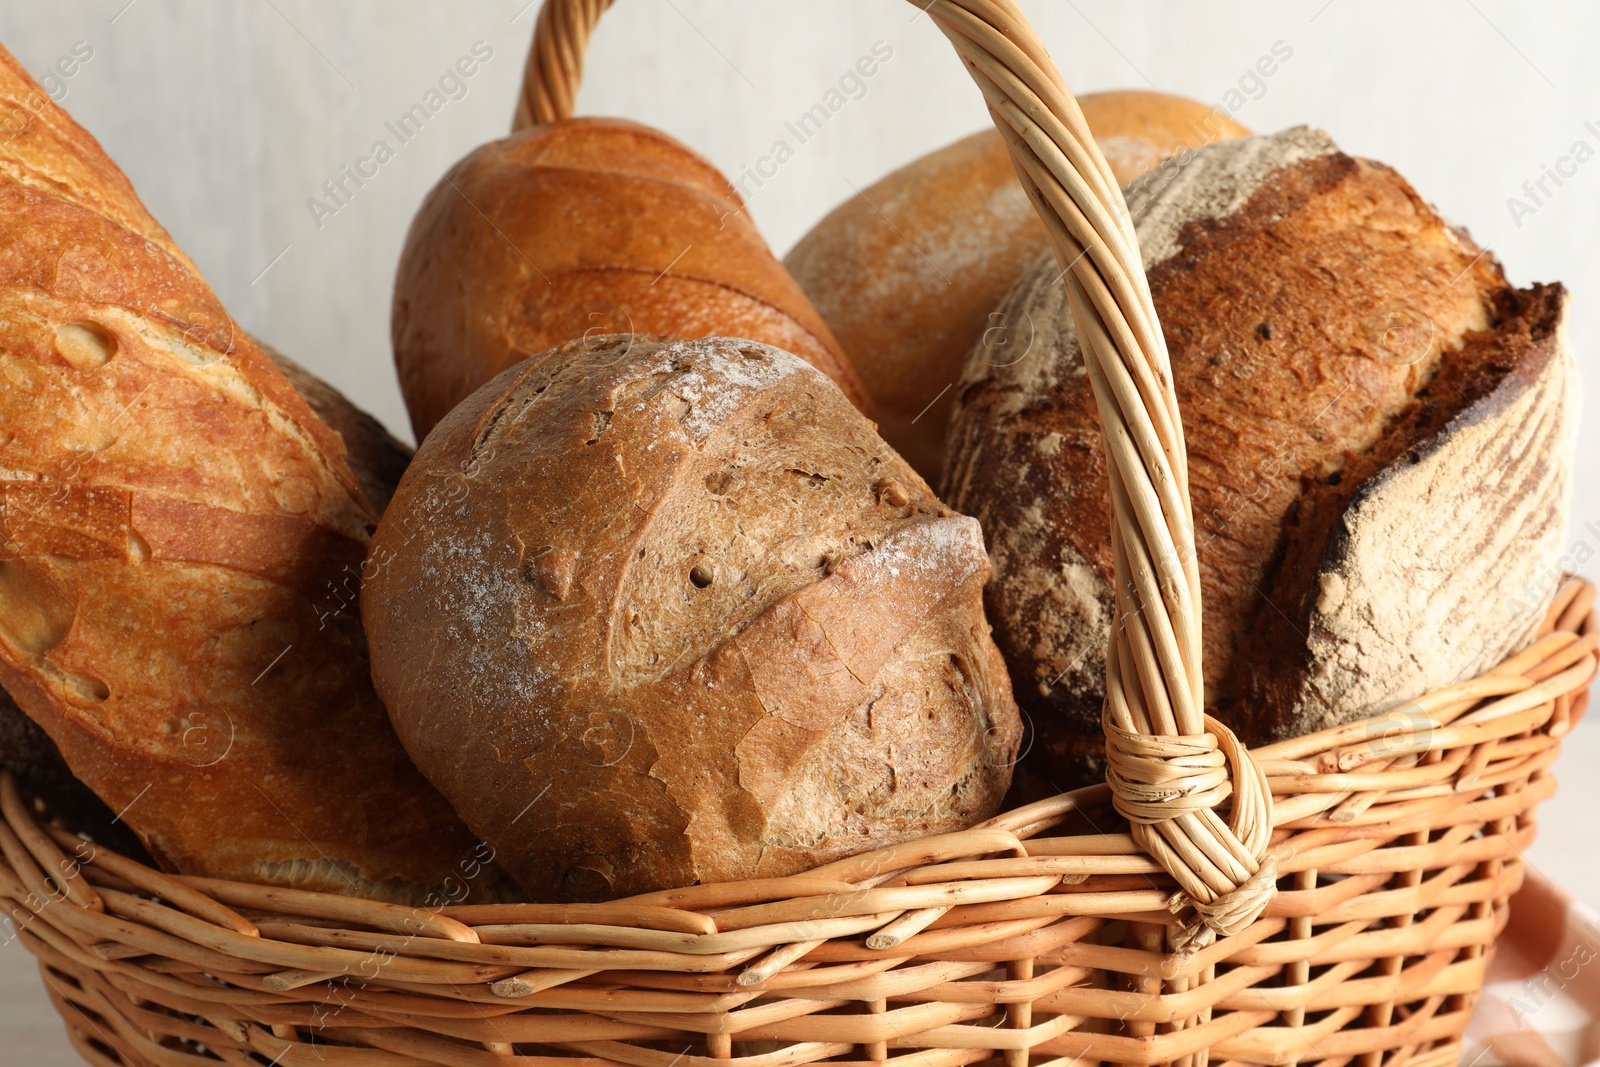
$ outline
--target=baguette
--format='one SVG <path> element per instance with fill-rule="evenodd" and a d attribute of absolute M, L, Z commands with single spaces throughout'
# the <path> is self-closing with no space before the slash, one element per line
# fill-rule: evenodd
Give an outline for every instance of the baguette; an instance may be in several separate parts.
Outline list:
<path fill-rule="evenodd" d="M 58 748 L 70 768 L 135 832 L 160 865 L 182 873 L 420 900 L 475 860 L 473 838 L 407 760 L 374 693 L 353 595 L 376 515 L 345 462 L 343 444 L 229 314 L 92 138 L 47 98 L 9 55 L 0 52 L 0 107 L 13 116 L 10 136 L 0 143 L 0 214 L 9 250 L 0 265 L 0 562 L 0 684 Z"/>
<path fill-rule="evenodd" d="M 154 863 L 137 838 L 110 808 L 74 775 L 51 738 L 19 709 L 9 695 L 0 689 L 0 765 L 12 771 L 20 782 L 73 830 L 128 856 Z M 333 387 L 267 345 L 258 342 L 313 409 L 346 443 L 348 463 L 367 497 L 380 510 L 388 504 L 412 451 L 386 432 L 378 421 L 355 405 Z"/>

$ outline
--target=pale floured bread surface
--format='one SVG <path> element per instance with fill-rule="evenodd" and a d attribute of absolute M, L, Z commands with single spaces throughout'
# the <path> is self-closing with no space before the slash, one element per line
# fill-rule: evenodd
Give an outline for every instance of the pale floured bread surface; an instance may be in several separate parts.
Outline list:
<path fill-rule="evenodd" d="M 998 360 L 1009 358 L 1015 344 L 993 312 L 1014 281 L 1046 246 L 1045 231 L 1018 180 L 1002 137 L 992 127 L 928 154 L 878 180 L 834 209 L 793 247 L 784 262 L 839 339 L 871 397 L 883 436 L 928 480 L 939 478 L 954 384 L 970 349 L 983 339 Z M 1249 131 L 1207 105 L 1175 95 L 1142 91 L 1113 91 L 1080 96 L 1081 110 L 1117 181 L 1124 183 L 1209 139 L 1245 136 Z"/>
<path fill-rule="evenodd" d="M 1571 364 L 1561 340 L 1559 288 L 1512 291 L 1494 261 L 1440 219 L 1388 168 L 1344 156 L 1321 132 L 1299 129 L 1211 146 L 1181 158 L 1126 189 L 1168 345 L 1188 443 L 1204 607 L 1205 677 L 1211 704 L 1257 741 L 1359 717 L 1476 670 L 1526 638 L 1530 615 L 1500 594 L 1534 580 L 1536 601 L 1554 590 L 1549 566 L 1565 520 L 1572 402 L 1560 394 Z M 996 571 L 989 607 L 1022 704 L 1040 727 L 1041 751 L 1070 777 L 1092 774 L 1111 608 L 1106 474 L 1092 398 L 1054 262 L 1043 256 L 1000 308 L 1004 328 L 1025 342 L 1008 362 L 976 349 L 965 370 L 952 423 L 945 498 L 984 523 Z M 1487 477 L 1476 438 L 1484 432 L 1528 448 L 1506 477 Z"/>

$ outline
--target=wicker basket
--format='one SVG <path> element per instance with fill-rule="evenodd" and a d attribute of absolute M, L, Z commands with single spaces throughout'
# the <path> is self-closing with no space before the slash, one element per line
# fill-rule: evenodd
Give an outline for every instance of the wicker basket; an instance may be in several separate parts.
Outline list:
<path fill-rule="evenodd" d="M 1532 809 L 1555 790 L 1548 768 L 1584 706 L 1598 656 L 1594 587 L 1566 582 L 1533 645 L 1482 676 L 1421 697 L 1380 717 L 1248 752 L 1201 708 L 1196 576 L 1183 444 L 1163 347 L 1126 208 L 1071 96 L 1011 0 L 912 0 L 944 30 L 984 93 L 1059 256 L 1109 445 L 1120 622 L 1108 660 L 1108 783 L 1031 805 L 972 829 L 859 855 L 794 877 L 703 885 L 600 905 L 486 905 L 415 909 L 350 898 L 164 875 L 74 836 L 0 777 L 0 891 L 79 1052 L 95 1065 L 486 1065 L 702 1067 L 733 1061 L 752 1067 L 893 1060 L 901 1067 L 944 1067 L 999 1060 L 1007 1066 L 1224 1062 L 1441 1065 L 1452 1062 L 1534 830 Z M 546 0 L 532 52 L 519 124 L 569 115 L 586 38 L 610 0 Z"/>

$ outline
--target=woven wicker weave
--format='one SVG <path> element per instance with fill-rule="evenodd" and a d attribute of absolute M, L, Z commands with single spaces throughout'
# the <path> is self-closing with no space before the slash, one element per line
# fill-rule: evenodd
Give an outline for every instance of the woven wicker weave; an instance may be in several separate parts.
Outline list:
<path fill-rule="evenodd" d="M 486 905 L 419 908 L 161 874 L 75 837 L 0 776 L 0 894 L 81 1054 L 100 1065 L 591 1065 L 780 1067 L 822 1061 L 945 1067 L 996 1060 L 1010 1066 L 1224 1062 L 1441 1065 L 1452 1062 L 1534 830 L 1532 809 L 1555 790 L 1548 768 L 1585 704 L 1600 641 L 1593 586 L 1566 582 L 1534 644 L 1482 676 L 1418 698 L 1380 717 L 1248 752 L 1202 711 L 1196 578 L 1182 436 L 1162 342 L 1124 202 L 1069 93 L 1011 0 L 912 0 L 945 31 L 984 94 L 1058 253 L 1109 446 L 1120 617 L 1107 680 L 1108 783 L 1015 810 L 973 829 L 872 852 L 791 877 L 698 886 L 601 905 Z M 610 0 L 547 0 L 534 43 L 518 124 L 570 115 L 587 37 Z"/>

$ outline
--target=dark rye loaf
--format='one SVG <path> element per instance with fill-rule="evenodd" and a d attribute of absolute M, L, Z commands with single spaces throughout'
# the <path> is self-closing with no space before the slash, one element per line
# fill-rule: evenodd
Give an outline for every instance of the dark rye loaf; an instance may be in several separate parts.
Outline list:
<path fill-rule="evenodd" d="M 1566 518 L 1576 396 L 1563 327 L 1564 292 L 1557 284 L 1514 290 L 1494 259 L 1441 219 L 1392 169 L 1342 154 L 1325 134 L 1303 128 L 1204 147 L 1126 189 L 1170 354 L 1187 441 L 1204 609 L 1204 665 L 1208 703 L 1251 742 L 1292 735 L 1371 714 L 1490 665 L 1526 641 L 1540 612 L 1528 604 L 1551 592 Z M 996 574 L 986 602 L 1020 702 L 1040 731 L 1031 764 L 1062 784 L 1097 773 L 1104 661 L 1112 611 L 1109 493 L 1095 406 L 1053 260 L 1041 256 L 999 309 L 1017 359 L 1002 365 L 980 346 L 966 366 L 952 423 L 943 498 L 984 525 Z"/>

